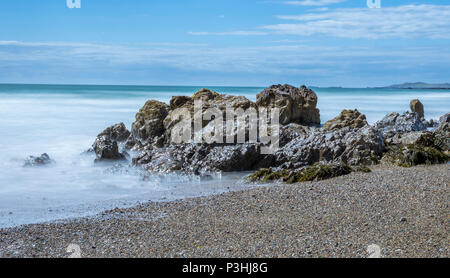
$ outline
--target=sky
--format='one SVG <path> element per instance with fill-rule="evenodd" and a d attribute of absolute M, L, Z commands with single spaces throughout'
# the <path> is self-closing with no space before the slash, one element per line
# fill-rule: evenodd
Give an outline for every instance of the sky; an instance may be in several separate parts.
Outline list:
<path fill-rule="evenodd" d="M 66 84 L 172 85 L 219 86 L 265 86 L 281 83 L 314 86 L 370 87 L 420 81 L 432 83 L 450 83 L 450 0 L 381 0 L 380 8 L 369 8 L 366 0 L 301 0 L 297 1 L 227 0 L 81 0 L 81 8 L 69 9 L 65 0 L 0 0 L 0 83 Z"/>

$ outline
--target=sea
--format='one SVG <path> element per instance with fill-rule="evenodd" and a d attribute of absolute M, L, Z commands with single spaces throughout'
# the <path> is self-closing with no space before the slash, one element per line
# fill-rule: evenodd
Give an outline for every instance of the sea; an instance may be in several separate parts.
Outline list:
<path fill-rule="evenodd" d="M 210 181 L 175 175 L 157 175 L 143 178 L 142 173 L 132 168 L 114 172 L 111 165 L 94 164 L 94 154 L 84 154 L 90 148 L 97 134 L 107 127 L 122 121 L 130 129 L 136 113 L 149 98 L 169 103 L 172 96 L 182 95 L 189 96 L 203 87 L 183 86 L 108 86 L 76 85 L 38 85 L 0 84 L 0 228 L 95 215 L 103 211 L 117 207 L 127 207 L 150 201 L 159 202 L 223 193 L 232 190 L 242 190 L 250 187 L 242 182 L 243 173 L 231 173 L 219 175 Z M 450 110 L 450 90 L 416 90 L 337 88 L 312 88 L 317 94 L 322 123 L 335 117 L 344 109 L 357 109 L 366 115 L 369 123 L 374 123 L 390 112 L 403 112 L 409 110 L 409 101 L 418 98 L 424 105 L 426 119 L 437 119 Z M 256 101 L 256 94 L 265 89 L 257 87 L 207 87 L 220 93 L 244 96 L 251 100 Z M 23 167 L 24 161 L 30 155 L 38 156 L 43 153 L 48 153 L 55 162 L 47 167 Z"/>

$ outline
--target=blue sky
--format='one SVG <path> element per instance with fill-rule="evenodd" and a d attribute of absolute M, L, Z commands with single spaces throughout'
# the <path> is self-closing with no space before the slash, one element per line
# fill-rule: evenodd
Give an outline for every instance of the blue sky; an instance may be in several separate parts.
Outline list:
<path fill-rule="evenodd" d="M 110 84 L 187 85 L 209 86 L 214 85 L 265 86 L 275 83 L 288 83 L 299 85 L 361 87 L 386 85 L 411 81 L 422 81 L 435 83 L 450 82 L 450 0 L 381 0 L 381 9 L 369 9 L 365 0 L 302 0 L 298 1 L 230 0 L 173 0 L 169 1 L 139 0 L 81 0 L 81 9 L 68 9 L 65 0 L 1 0 L 0 6 L 0 83 Z"/>

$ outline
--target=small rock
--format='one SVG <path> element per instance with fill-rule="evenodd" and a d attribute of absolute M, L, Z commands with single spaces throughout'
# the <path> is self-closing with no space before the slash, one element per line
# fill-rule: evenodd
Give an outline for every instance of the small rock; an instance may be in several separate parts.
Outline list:
<path fill-rule="evenodd" d="M 45 153 L 38 157 L 31 156 L 25 161 L 24 166 L 25 167 L 43 166 L 46 165 L 50 164 L 53 162 L 50 158 L 48 154 Z"/>

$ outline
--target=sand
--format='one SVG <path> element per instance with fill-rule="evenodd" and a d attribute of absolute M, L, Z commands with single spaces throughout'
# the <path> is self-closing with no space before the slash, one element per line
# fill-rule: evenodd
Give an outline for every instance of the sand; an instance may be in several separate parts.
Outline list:
<path fill-rule="evenodd" d="M 108 211 L 94 217 L 18 227 L 0 230 L 0 257 L 68 257 L 67 249 L 69 245 L 80 247 L 80 257 L 249 257 L 253 258 L 294 257 L 367 257 L 379 247 L 380 257 L 449 257 L 449 200 L 450 164 L 408 168 L 375 166 L 372 173 L 356 173 L 324 181 L 287 185 L 279 184 L 212 196 L 162 203 L 146 203 L 133 208 Z M 369 245 L 374 251 L 368 251 Z"/>

